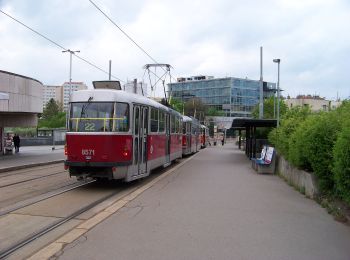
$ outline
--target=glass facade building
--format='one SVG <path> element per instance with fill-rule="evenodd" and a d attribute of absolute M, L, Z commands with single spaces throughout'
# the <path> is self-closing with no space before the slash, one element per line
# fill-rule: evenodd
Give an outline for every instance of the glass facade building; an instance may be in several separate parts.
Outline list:
<path fill-rule="evenodd" d="M 168 91 L 169 95 L 185 102 L 193 97 L 198 98 L 206 105 L 225 112 L 226 116 L 233 117 L 250 117 L 253 109 L 259 103 L 260 91 L 260 81 L 257 80 L 243 79 L 231 77 L 223 78 L 208 78 L 196 80 L 197 76 L 190 78 L 182 78 L 175 83 L 168 84 Z M 264 90 L 264 97 L 268 97 L 273 95 L 276 87 L 276 83 L 263 82 Z"/>

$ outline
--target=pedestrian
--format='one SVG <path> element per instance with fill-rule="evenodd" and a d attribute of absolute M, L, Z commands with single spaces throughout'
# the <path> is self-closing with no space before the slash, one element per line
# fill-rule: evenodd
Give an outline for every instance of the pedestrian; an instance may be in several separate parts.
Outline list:
<path fill-rule="evenodd" d="M 225 141 L 223 137 L 222 140 L 222 146 L 224 146 Z"/>
<path fill-rule="evenodd" d="M 13 138 L 13 140 L 15 148 L 15 153 L 18 153 L 19 151 L 20 143 L 20 139 L 19 135 L 15 134 Z"/>

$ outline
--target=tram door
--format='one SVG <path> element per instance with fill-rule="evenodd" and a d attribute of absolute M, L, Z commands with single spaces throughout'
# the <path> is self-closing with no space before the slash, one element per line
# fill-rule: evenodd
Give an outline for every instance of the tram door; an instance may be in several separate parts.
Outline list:
<path fill-rule="evenodd" d="M 166 114 L 166 119 L 165 121 L 166 125 L 165 129 L 166 133 L 166 142 L 165 146 L 166 158 L 166 164 L 170 163 L 170 146 L 171 148 L 170 144 L 171 140 L 169 139 L 171 138 L 170 135 L 170 114 Z"/>
<path fill-rule="evenodd" d="M 133 113 L 134 123 L 134 141 L 133 139 L 134 145 L 133 144 L 134 163 L 137 167 L 137 171 L 136 175 L 145 174 L 147 171 L 147 146 L 148 124 L 148 108 L 143 106 L 134 105 Z"/>

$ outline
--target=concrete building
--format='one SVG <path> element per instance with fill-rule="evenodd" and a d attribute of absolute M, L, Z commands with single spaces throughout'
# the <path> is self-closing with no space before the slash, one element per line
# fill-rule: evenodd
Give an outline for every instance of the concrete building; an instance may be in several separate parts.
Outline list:
<path fill-rule="evenodd" d="M 35 79 L 13 73 L 0 70 L 0 143 L 0 154 L 2 154 L 4 143 L 4 127 L 24 127 L 37 126 L 38 117 L 37 115 L 43 111 L 42 106 L 42 90 L 43 84 L 39 81 Z"/>
<path fill-rule="evenodd" d="M 143 82 L 137 82 L 136 87 L 135 89 L 135 86 L 134 81 L 128 81 L 127 83 L 123 85 L 122 89 L 130 93 L 134 93 L 145 96 L 147 97 L 148 95 L 147 84 Z"/>
<path fill-rule="evenodd" d="M 288 98 L 284 100 L 287 106 L 290 108 L 299 106 L 302 107 L 308 106 L 313 111 L 329 111 L 336 108 L 341 105 L 341 101 L 333 101 L 327 100 L 324 98 L 318 96 L 306 95 L 299 95 L 295 98 Z"/>
<path fill-rule="evenodd" d="M 58 86 L 48 85 L 43 86 L 43 107 L 44 109 L 47 103 L 52 98 L 56 101 L 62 104 L 65 111 L 67 109 L 69 100 L 70 92 L 87 89 L 87 86 L 82 82 L 72 82 L 71 86 L 69 82 L 65 82 L 62 86 Z"/>
<path fill-rule="evenodd" d="M 74 91 L 83 90 L 89 88 L 82 82 L 71 82 L 71 85 L 69 82 L 65 82 L 62 86 L 62 100 L 60 101 L 63 105 L 63 107 L 65 111 L 67 110 L 70 96 L 70 93 Z"/>
<path fill-rule="evenodd" d="M 177 98 L 185 102 L 193 97 L 200 98 L 203 103 L 208 106 L 224 112 L 227 117 L 250 117 L 253 109 L 259 103 L 260 91 L 260 81 L 256 80 L 236 78 L 235 77 L 217 78 L 210 76 L 192 76 L 194 77 L 182 78 L 178 78 L 177 82 L 168 84 L 168 92 L 172 97 Z M 264 97 L 268 97 L 273 95 L 276 88 L 275 83 L 263 82 Z"/>
<path fill-rule="evenodd" d="M 45 108 L 50 99 L 54 99 L 54 100 L 63 104 L 62 91 L 62 86 L 46 85 L 44 85 L 43 88 L 43 109 Z"/>

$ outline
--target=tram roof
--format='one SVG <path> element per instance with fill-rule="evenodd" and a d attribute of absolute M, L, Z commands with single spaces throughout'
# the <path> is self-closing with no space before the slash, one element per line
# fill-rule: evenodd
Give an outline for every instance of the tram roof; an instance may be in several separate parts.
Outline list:
<path fill-rule="evenodd" d="M 85 90 L 74 91 L 71 96 L 70 102 L 86 102 L 90 101 L 99 102 L 109 102 L 107 101 L 113 102 L 118 101 L 116 102 L 135 103 L 142 104 L 158 108 L 175 114 L 182 115 L 176 111 L 165 106 L 151 99 L 137 94 L 131 93 L 126 92 L 122 90 L 100 89 L 89 89 Z"/>

